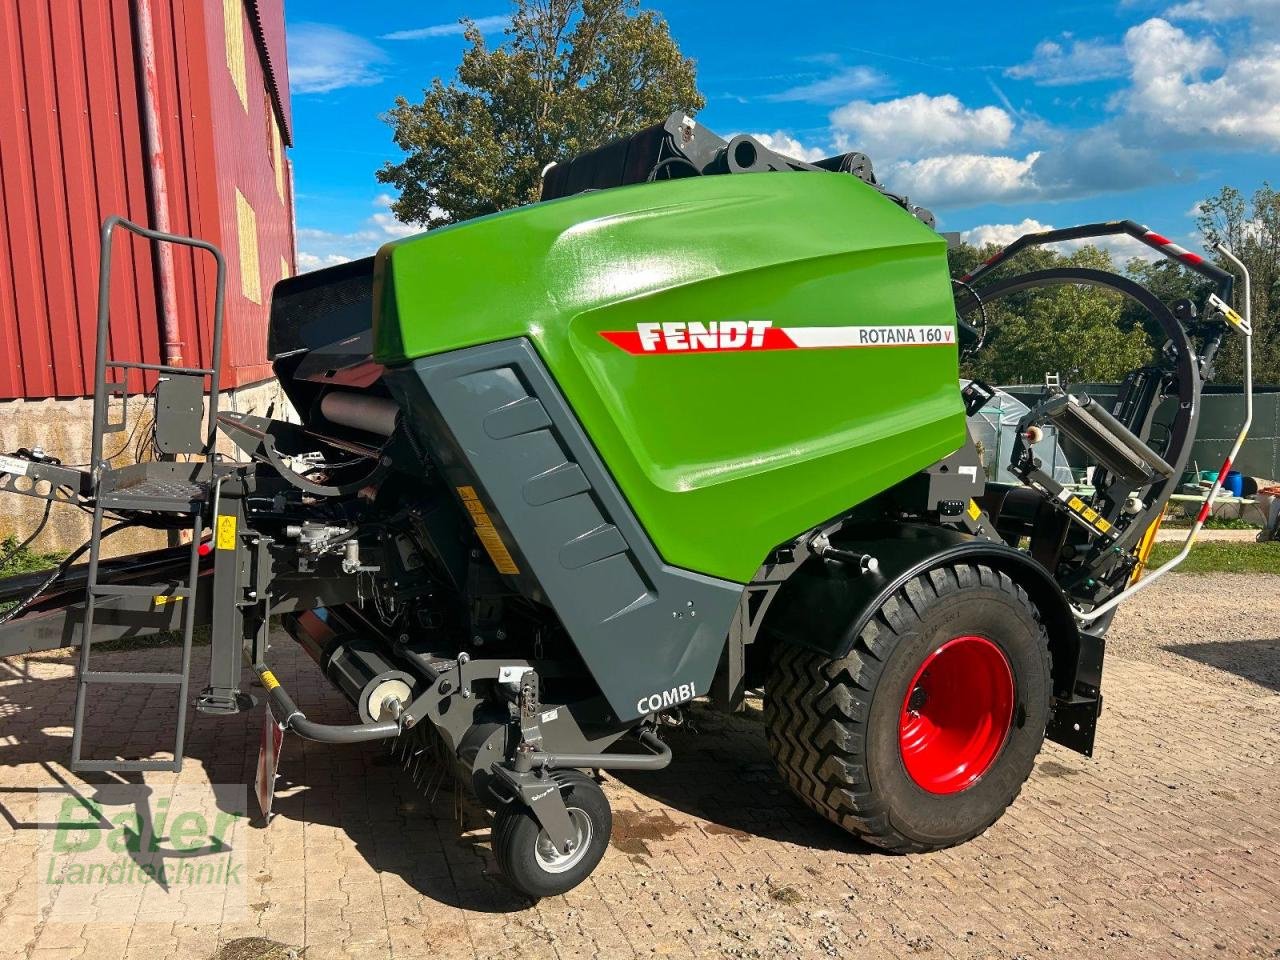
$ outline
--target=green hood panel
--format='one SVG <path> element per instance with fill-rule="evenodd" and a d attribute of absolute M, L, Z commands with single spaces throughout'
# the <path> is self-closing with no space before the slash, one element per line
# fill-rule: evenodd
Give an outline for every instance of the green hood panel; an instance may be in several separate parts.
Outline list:
<path fill-rule="evenodd" d="M 466 347 L 524 336 L 534 344 L 662 556 L 672 565 L 745 583 L 773 547 L 887 488 L 959 447 L 966 431 L 959 391 L 953 303 L 943 238 L 853 176 L 815 173 L 772 173 L 694 178 L 587 193 L 470 221 L 384 246 L 376 261 L 374 358 L 387 366 Z"/>

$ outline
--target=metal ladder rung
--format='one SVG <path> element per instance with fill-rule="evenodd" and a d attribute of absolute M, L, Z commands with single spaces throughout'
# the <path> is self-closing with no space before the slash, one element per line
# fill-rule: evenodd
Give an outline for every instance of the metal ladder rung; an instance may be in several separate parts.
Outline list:
<path fill-rule="evenodd" d="M 184 674 L 177 672 L 166 672 L 98 671 L 88 671 L 81 675 L 80 680 L 85 683 L 130 683 L 160 685 L 181 685 L 185 678 Z"/>
<path fill-rule="evenodd" d="M 76 760 L 72 769 L 83 772 L 143 772 L 158 771 L 181 772 L 181 760 L 145 759 L 139 760 Z"/>
<path fill-rule="evenodd" d="M 100 495 L 99 500 L 105 508 L 115 510 L 144 510 L 161 513 L 186 514 L 192 513 L 194 508 L 207 500 L 203 493 L 193 493 L 190 497 L 179 500 L 157 496 L 152 497 L 109 492 Z"/>
<path fill-rule="evenodd" d="M 95 596 L 149 596 L 184 599 L 190 597 L 192 593 L 190 588 L 180 585 L 130 585 L 98 584 L 90 587 Z"/>

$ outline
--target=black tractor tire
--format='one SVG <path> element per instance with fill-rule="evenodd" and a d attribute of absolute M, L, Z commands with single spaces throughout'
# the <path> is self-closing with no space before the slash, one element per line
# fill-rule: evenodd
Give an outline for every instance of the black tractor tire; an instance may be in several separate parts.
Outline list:
<path fill-rule="evenodd" d="M 591 776 L 576 770 L 562 770 L 551 774 L 558 784 L 571 820 L 578 831 L 582 845 L 570 855 L 563 858 L 551 849 L 540 824 L 527 806 L 516 801 L 498 809 L 495 814 L 491 842 L 496 861 L 504 877 L 519 892 L 535 900 L 565 893 L 582 883 L 593 871 L 606 851 L 612 832 L 612 814 L 608 801 L 599 785 Z"/>
<path fill-rule="evenodd" d="M 778 645 L 766 687 L 764 714 L 769 747 L 783 779 L 810 808 L 869 843 L 890 852 L 913 853 L 937 850 L 967 841 L 990 827 L 1016 798 L 1041 748 L 1050 711 L 1051 669 L 1047 635 L 1027 594 L 1005 574 L 978 563 L 959 563 L 931 570 L 906 583 L 875 611 L 848 654 L 837 659 L 790 644 Z M 1002 653 L 1008 666 L 1002 702 L 1010 705 L 1002 742 L 991 735 L 993 754 L 975 781 L 948 793 L 924 788 L 903 759 L 910 746 L 900 735 L 919 689 L 948 641 L 960 638 L 987 641 Z"/>

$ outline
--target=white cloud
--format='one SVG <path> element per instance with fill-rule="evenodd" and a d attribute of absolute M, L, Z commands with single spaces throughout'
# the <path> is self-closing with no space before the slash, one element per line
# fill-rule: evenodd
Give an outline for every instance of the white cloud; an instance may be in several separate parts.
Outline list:
<path fill-rule="evenodd" d="M 1004 146 L 1009 143 L 1014 127 L 1013 118 L 1005 110 L 991 106 L 969 109 L 954 95 L 931 96 L 919 92 L 913 95 L 883 102 L 854 101 L 834 111 L 831 120 L 841 144 L 869 153 L 873 159 L 889 157 L 915 157 L 941 150 L 958 151 L 987 150 Z"/>
<path fill-rule="evenodd" d="M 1132 69 L 1132 87 L 1117 97 L 1115 103 L 1149 135 L 1165 142 L 1201 138 L 1195 145 L 1206 148 L 1259 147 L 1280 149 L 1280 44 L 1264 42 L 1228 58 L 1211 38 L 1194 38 L 1162 18 L 1153 18 L 1127 31 L 1124 44 Z M 1211 72 L 1218 74 L 1211 79 L 1204 78 Z"/>
<path fill-rule="evenodd" d="M 1029 233 L 1050 230 L 1054 228 L 1030 217 L 1017 224 L 985 224 L 965 230 L 960 233 L 962 241 L 979 247 L 994 245 L 1002 248 L 1007 246 L 1019 237 Z"/>
<path fill-rule="evenodd" d="M 300 94 L 325 93 L 346 87 L 374 85 L 381 82 L 380 66 L 388 59 L 382 50 L 366 39 L 333 26 L 316 23 L 299 23 L 291 25 L 288 35 L 289 79 L 292 92 Z"/>
<path fill-rule="evenodd" d="M 880 178 L 892 192 L 906 195 L 930 208 L 958 207 L 995 202 L 1008 202 L 1030 198 L 1037 193 L 1031 170 L 1041 154 L 1033 152 L 1021 159 L 1016 157 L 980 154 L 953 154 L 927 157 L 913 161 L 903 161 L 890 165 Z"/>
<path fill-rule="evenodd" d="M 784 131 L 776 131 L 771 134 L 763 133 L 750 134 L 762 144 L 769 149 L 795 159 L 810 162 L 822 159 L 832 154 L 828 151 L 820 147 L 808 147 Z"/>
<path fill-rule="evenodd" d="M 1186 0 L 1167 10 L 1166 16 L 1172 19 L 1195 20 L 1210 22 L 1221 22 L 1240 19 L 1249 19 L 1257 26 L 1280 26 L 1280 4 L 1273 0 Z"/>
<path fill-rule="evenodd" d="M 374 204 L 381 209 L 369 218 L 370 225 L 387 237 L 396 238 L 413 235 L 422 232 L 423 228 L 418 225 L 405 223 L 396 219 L 390 210 L 395 198 L 388 194 L 384 193 L 375 198 Z"/>
<path fill-rule="evenodd" d="M 1056 226 L 1031 218 L 1027 218 L 1017 224 L 986 224 L 961 231 L 961 239 L 979 248 L 990 244 L 1004 248 L 1023 235 L 1053 230 Z M 1109 251 L 1118 262 L 1123 263 L 1135 257 L 1147 260 L 1157 260 L 1161 255 L 1139 241 L 1126 235 L 1068 241 L 1047 245 L 1049 249 L 1064 253 L 1071 253 L 1089 245 Z"/>
<path fill-rule="evenodd" d="M 1105 126 L 1081 131 L 1043 131 L 1041 149 L 1027 153 L 1024 157 L 973 153 L 943 154 L 894 163 L 884 168 L 882 178 L 891 191 L 907 194 L 929 208 L 944 209 L 987 203 L 1011 203 L 1032 200 L 1062 200 L 1132 189 L 1181 178 L 1154 149 L 1126 144 L 1114 128 Z"/>
<path fill-rule="evenodd" d="M 382 35 L 379 39 L 395 41 L 415 40 L 462 35 L 467 27 L 461 20 L 419 28 L 396 31 Z M 511 18 L 505 14 L 474 19 L 473 24 L 482 33 L 490 33 L 504 30 L 511 24 Z"/>
<path fill-rule="evenodd" d="M 1029 79 L 1040 85 L 1053 86 L 1083 83 L 1123 76 L 1126 72 L 1123 47 L 1098 40 L 1079 40 L 1064 34 L 1062 41 L 1046 40 L 1037 45 L 1030 61 L 1007 69 L 1004 75 L 1017 79 Z"/>
<path fill-rule="evenodd" d="M 398 221 L 390 211 L 394 197 L 384 193 L 377 196 L 372 202 L 375 212 L 366 219 L 360 228 L 347 233 L 302 227 L 296 231 L 299 250 L 297 259 L 299 272 L 305 272 L 350 261 L 357 258 L 372 255 L 383 243 L 423 232 L 423 227 Z"/>
<path fill-rule="evenodd" d="M 348 262 L 353 259 L 341 254 L 329 254 L 322 256 L 303 251 L 299 251 L 297 258 L 298 273 L 305 273 Z"/>
<path fill-rule="evenodd" d="M 857 94 L 864 94 L 883 87 L 887 79 L 876 70 L 862 65 L 841 69 L 832 76 L 806 84 L 799 85 L 765 97 L 768 101 L 783 102 L 833 103 Z"/>

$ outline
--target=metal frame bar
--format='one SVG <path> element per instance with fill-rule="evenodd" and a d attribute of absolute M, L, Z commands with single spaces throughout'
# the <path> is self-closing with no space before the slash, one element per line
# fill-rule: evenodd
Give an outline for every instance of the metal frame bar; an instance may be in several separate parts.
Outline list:
<path fill-rule="evenodd" d="M 1120 235 L 1128 235 L 1216 283 L 1218 295 L 1225 300 L 1230 300 L 1235 280 L 1232 274 L 1198 255 L 1188 251 L 1147 227 L 1132 220 L 1127 219 L 1026 234 L 1005 247 L 960 279 L 960 283 L 971 284 L 996 267 L 1029 247 L 1073 240 Z"/>
<path fill-rule="evenodd" d="M 1180 565 L 1190 553 L 1229 471 L 1246 438 L 1253 419 L 1252 331 L 1251 277 L 1247 268 L 1225 245 L 1217 244 L 1214 248 L 1240 270 L 1243 277 L 1243 320 L 1239 323 L 1231 319 L 1230 307 L 1224 318 L 1228 325 L 1244 337 L 1244 387 L 1246 403 L 1245 419 L 1216 479 L 1210 489 L 1179 553 L 1161 566 L 1092 610 L 1083 611 L 1073 605 L 1072 613 L 1081 624 L 1089 624 L 1104 616 L 1120 604 Z"/>

